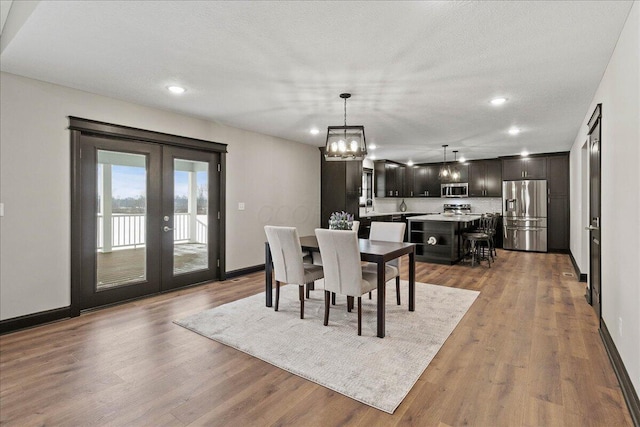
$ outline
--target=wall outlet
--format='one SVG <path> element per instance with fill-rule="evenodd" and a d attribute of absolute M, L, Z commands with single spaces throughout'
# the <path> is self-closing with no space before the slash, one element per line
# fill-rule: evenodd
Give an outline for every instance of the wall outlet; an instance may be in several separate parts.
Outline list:
<path fill-rule="evenodd" d="M 238 210 L 242 211 L 245 210 L 245 204 L 244 202 L 240 202 L 239 204 L 238 202 Z"/>

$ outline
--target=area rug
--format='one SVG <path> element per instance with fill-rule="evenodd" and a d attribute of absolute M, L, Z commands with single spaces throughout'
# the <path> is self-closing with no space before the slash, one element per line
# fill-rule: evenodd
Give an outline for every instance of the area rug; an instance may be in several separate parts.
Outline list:
<path fill-rule="evenodd" d="M 298 287 L 294 285 L 282 286 L 278 312 L 266 307 L 263 293 L 207 310 L 174 322 L 204 336 L 242 351 L 278 367 L 387 413 L 393 413 L 403 400 L 477 297 L 479 292 L 416 282 L 416 312 L 409 312 L 407 308 L 407 281 L 401 283 L 402 306 L 396 306 L 395 282 L 391 280 L 387 286 L 386 319 L 386 338 L 376 338 L 376 298 L 363 297 L 362 336 L 357 336 L 357 314 L 355 310 L 350 313 L 346 311 L 346 297 L 337 297 L 336 306 L 331 306 L 328 326 L 323 326 L 324 306 L 324 294 L 322 290 L 311 291 L 311 299 L 305 300 L 305 319 L 299 319 Z M 320 280 L 315 289 L 323 289 Z"/>

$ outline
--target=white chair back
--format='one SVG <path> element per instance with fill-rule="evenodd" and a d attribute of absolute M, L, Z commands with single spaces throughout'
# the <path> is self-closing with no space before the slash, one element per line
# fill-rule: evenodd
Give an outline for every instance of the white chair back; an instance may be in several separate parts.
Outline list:
<path fill-rule="evenodd" d="M 360 221 L 354 220 L 352 223 L 352 227 L 351 231 L 355 231 L 357 236 L 359 229 Z"/>
<path fill-rule="evenodd" d="M 317 229 L 315 231 L 321 253 L 323 264 L 325 283 L 325 290 L 328 291 L 350 296 L 360 296 L 362 293 L 362 276 L 361 261 L 357 234 L 355 231 L 339 230 Z"/>
<path fill-rule="evenodd" d="M 275 274 L 275 280 L 285 283 L 303 284 L 305 271 L 303 265 L 303 259 L 299 236 L 295 227 L 265 226 L 264 228 L 270 248 L 274 266 Z"/>
<path fill-rule="evenodd" d="M 371 223 L 369 240 L 375 240 L 393 242 L 403 242 L 406 225 L 404 222 L 387 222 L 375 221 Z M 396 258 L 386 264 L 400 268 L 400 258 Z"/>
<path fill-rule="evenodd" d="M 404 222 L 389 222 L 373 221 L 371 224 L 369 240 L 376 240 L 392 242 L 401 242 L 404 240 L 404 236 L 406 225 Z"/>

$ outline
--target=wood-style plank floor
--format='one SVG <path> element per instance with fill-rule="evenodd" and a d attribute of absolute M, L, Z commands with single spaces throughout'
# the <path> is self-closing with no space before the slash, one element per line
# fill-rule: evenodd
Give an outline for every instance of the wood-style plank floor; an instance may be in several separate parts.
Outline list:
<path fill-rule="evenodd" d="M 10 426 L 54 425 L 67 426 L 109 425 L 116 426 L 265 426 L 269 425 L 330 426 L 628 426 L 633 425 L 615 376 L 598 333 L 596 317 L 584 297 L 584 284 L 562 274 L 573 271 L 568 255 L 500 251 L 493 267 L 446 266 L 417 263 L 417 281 L 481 291 L 480 295 L 395 413 L 389 415 L 173 324 L 172 320 L 263 291 L 263 272 L 186 289 L 83 314 L 76 318 L 0 336 L 0 424 Z"/>

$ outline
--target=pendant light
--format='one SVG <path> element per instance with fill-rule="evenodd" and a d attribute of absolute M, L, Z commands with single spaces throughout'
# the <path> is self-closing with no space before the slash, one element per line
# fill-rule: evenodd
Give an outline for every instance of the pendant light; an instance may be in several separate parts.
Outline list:
<path fill-rule="evenodd" d="M 453 181 L 459 181 L 461 175 L 457 160 L 457 154 L 458 150 L 453 150 L 454 156 L 454 162 L 453 167 L 451 171 L 451 177 Z"/>
<path fill-rule="evenodd" d="M 343 93 L 339 95 L 344 101 L 344 126 L 328 126 L 326 143 L 324 155 L 326 161 L 360 161 L 364 159 L 367 154 L 367 150 L 363 126 L 347 126 L 346 100 L 352 96 L 348 93 Z"/>
<path fill-rule="evenodd" d="M 439 172 L 439 178 L 443 181 L 447 181 L 451 180 L 452 171 L 451 170 L 449 166 L 446 162 L 446 148 L 449 146 L 446 144 L 442 145 L 444 151 L 443 164 Z"/>

